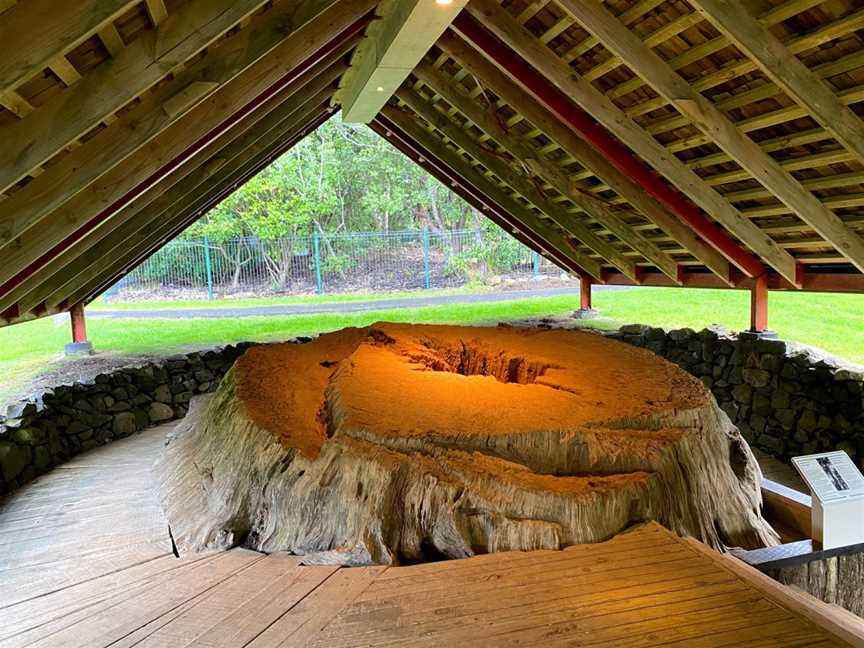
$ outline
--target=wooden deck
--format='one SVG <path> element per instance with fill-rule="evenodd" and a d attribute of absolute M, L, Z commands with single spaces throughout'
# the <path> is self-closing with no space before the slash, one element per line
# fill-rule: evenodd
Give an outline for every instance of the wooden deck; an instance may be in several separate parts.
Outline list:
<path fill-rule="evenodd" d="M 859 621 L 850 615 L 780 586 L 737 561 L 677 537 L 655 524 L 644 525 L 603 544 L 577 547 L 559 552 L 509 553 L 407 567 L 344 569 L 300 566 L 296 557 L 238 550 L 179 561 L 173 556 L 166 524 L 151 493 L 149 467 L 166 430 L 158 428 L 83 456 L 41 478 L 0 505 L 0 647 L 145 647 L 409 646 L 821 646 L 864 645 Z"/>

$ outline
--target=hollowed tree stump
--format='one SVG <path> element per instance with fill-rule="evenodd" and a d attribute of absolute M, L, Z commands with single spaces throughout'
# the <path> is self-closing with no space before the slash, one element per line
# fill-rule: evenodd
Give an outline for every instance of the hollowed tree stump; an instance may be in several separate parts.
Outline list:
<path fill-rule="evenodd" d="M 701 382 L 653 354 L 588 332 L 380 324 L 364 329 L 345 329 L 307 343 L 254 347 L 238 360 L 213 396 L 199 399 L 169 442 L 156 466 L 161 498 L 180 552 L 243 545 L 262 551 L 284 550 L 305 556 L 308 563 L 370 564 L 465 556 L 481 552 L 551 548 L 605 540 L 635 522 L 654 519 L 683 535 L 692 535 L 716 547 L 732 545 L 750 548 L 773 543 L 776 536 L 760 514 L 760 470 L 745 442 Z"/>

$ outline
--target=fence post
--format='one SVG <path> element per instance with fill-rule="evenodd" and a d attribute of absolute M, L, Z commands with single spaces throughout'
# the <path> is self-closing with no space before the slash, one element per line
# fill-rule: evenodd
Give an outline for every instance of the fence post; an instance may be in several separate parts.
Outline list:
<path fill-rule="evenodd" d="M 540 254 L 535 251 L 533 261 L 533 272 L 535 280 L 539 276 L 540 272 Z"/>
<path fill-rule="evenodd" d="M 314 264 L 316 280 L 316 292 L 320 294 L 322 290 L 321 262 L 320 255 L 320 237 L 318 232 L 313 233 Z"/>
<path fill-rule="evenodd" d="M 204 242 L 204 255 L 206 275 L 208 300 L 213 301 L 213 295 L 212 267 L 209 244 L 207 237 L 204 237 L 203 244 Z"/>
<path fill-rule="evenodd" d="M 428 227 L 424 226 L 422 229 L 423 257 L 424 271 L 424 285 L 427 290 L 431 287 L 430 264 L 430 244 Z"/>

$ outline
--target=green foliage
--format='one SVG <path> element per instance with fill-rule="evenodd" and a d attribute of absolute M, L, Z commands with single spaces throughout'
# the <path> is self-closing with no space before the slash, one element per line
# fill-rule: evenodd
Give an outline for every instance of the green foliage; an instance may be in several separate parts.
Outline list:
<path fill-rule="evenodd" d="M 515 271 L 520 264 L 528 263 L 530 258 L 526 256 L 526 249 L 520 242 L 504 233 L 491 223 L 487 221 L 482 241 L 465 248 L 460 252 L 450 256 L 447 270 L 449 274 L 475 278 L 489 273 L 494 274 L 506 274 Z"/>
<path fill-rule="evenodd" d="M 434 231 L 446 231 L 463 227 L 471 210 L 464 202 L 367 127 L 344 124 L 337 117 L 328 122 L 239 188 L 185 232 L 184 238 L 220 241 L 249 236 L 269 240 L 318 232 L 323 235 L 341 232 L 417 229 L 425 225 Z"/>
<path fill-rule="evenodd" d="M 235 286 L 250 262 L 249 252 L 235 246 L 218 247 L 220 243 L 243 238 L 260 241 L 266 270 L 274 287 L 285 287 L 295 255 L 277 242 L 318 233 L 325 241 L 329 235 L 349 232 L 415 230 L 426 227 L 435 232 L 444 232 L 462 228 L 473 211 L 464 202 L 367 127 L 345 124 L 335 117 L 240 187 L 185 232 L 184 238 L 194 240 L 206 238 L 217 247 L 219 256 Z M 344 273 L 352 269 L 348 254 L 340 250 L 326 250 L 322 255 L 322 268 L 325 272 Z"/>

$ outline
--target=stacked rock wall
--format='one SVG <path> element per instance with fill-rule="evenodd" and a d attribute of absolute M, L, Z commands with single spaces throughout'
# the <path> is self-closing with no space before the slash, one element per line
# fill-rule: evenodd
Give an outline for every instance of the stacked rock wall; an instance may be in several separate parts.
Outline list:
<path fill-rule="evenodd" d="M 812 349 L 778 340 L 764 339 L 745 333 L 734 335 L 722 329 L 707 329 L 697 332 L 690 329 L 667 330 L 639 325 L 628 325 L 611 334 L 614 338 L 648 349 L 678 365 L 703 381 L 751 445 L 781 458 L 832 450 L 846 450 L 860 465 L 864 465 L 864 368 L 838 360 Z"/>
<path fill-rule="evenodd" d="M 0 419 L 0 493 L 10 492 L 76 454 L 129 435 L 147 427 L 186 416 L 189 400 L 196 395 L 214 391 L 222 377 L 250 344 L 240 345 L 170 357 L 161 363 L 123 369 L 107 374 L 98 375 L 89 383 L 57 387 L 34 401 L 13 404 Z"/>
<path fill-rule="evenodd" d="M 691 330 L 668 330 L 640 325 L 626 325 L 609 336 L 648 349 L 671 361 L 702 380 L 751 445 L 781 458 L 836 449 L 845 450 L 864 468 L 864 369 L 780 340 L 761 339 L 747 334 L 735 335 L 721 329 Z M 216 350 L 171 357 L 160 364 L 125 369 L 97 377 L 92 383 L 58 387 L 34 402 L 14 404 L 0 421 L 0 493 L 9 492 L 81 452 L 153 425 L 185 416 L 191 396 L 214 391 L 222 376 L 251 344 L 245 343 Z"/>

